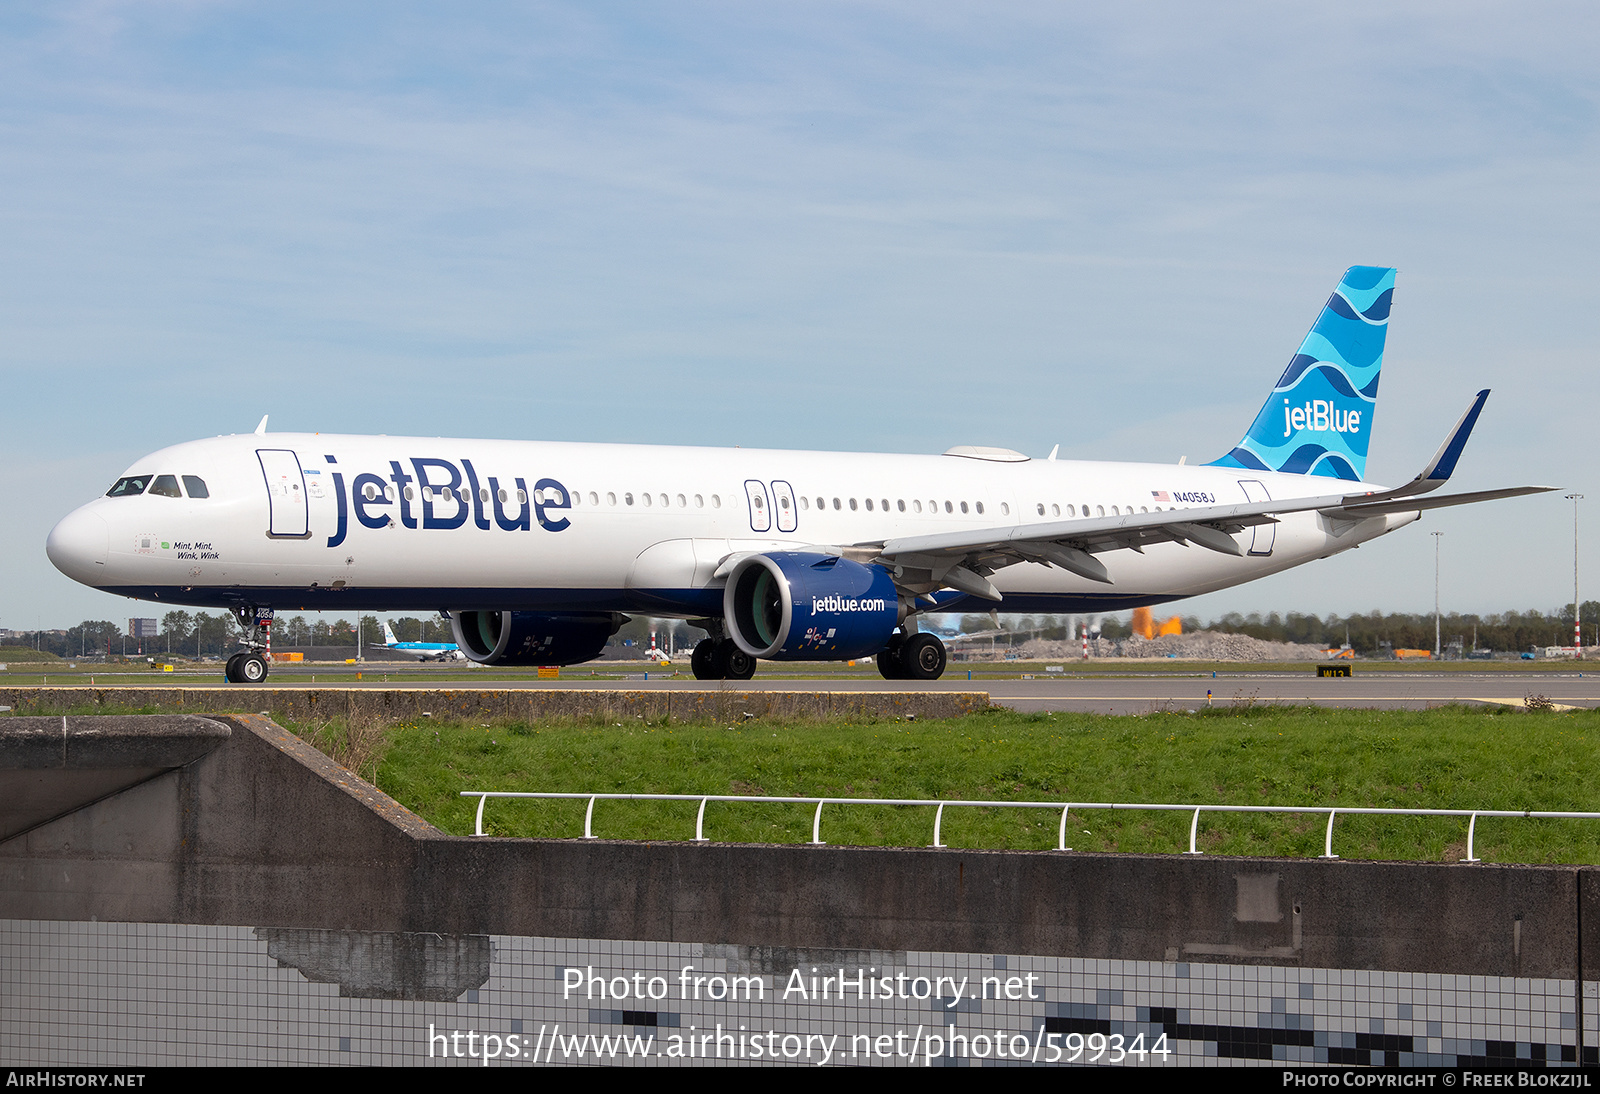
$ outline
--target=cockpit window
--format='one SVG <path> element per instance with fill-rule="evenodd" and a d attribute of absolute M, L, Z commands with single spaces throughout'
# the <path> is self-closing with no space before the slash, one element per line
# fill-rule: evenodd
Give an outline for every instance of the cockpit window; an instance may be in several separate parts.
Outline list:
<path fill-rule="evenodd" d="M 191 499 L 204 499 L 209 497 L 209 491 L 203 479 L 193 475 L 183 475 L 182 479 L 185 490 Z"/>
<path fill-rule="evenodd" d="M 119 478 L 107 492 L 106 497 L 123 497 L 143 494 L 152 479 L 152 475 L 138 475 Z"/>
<path fill-rule="evenodd" d="M 148 493 L 159 496 L 170 497 L 182 497 L 176 477 L 170 474 L 158 475 L 148 489 Z"/>

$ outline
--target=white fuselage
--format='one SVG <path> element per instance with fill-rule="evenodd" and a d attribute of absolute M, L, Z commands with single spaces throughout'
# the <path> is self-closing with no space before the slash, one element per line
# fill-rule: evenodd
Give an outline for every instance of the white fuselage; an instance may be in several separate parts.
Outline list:
<path fill-rule="evenodd" d="M 1335 483 L 1325 478 L 1213 467 L 985 458 L 306 434 L 249 434 L 178 444 L 138 460 L 126 474 L 201 479 L 205 497 L 151 493 L 96 499 L 65 517 L 49 537 L 49 557 L 68 576 L 99 589 L 173 604 L 287 610 L 485 610 L 618 611 L 693 618 L 722 614 L 721 563 L 737 553 L 881 543 L 896 538 L 1144 512 L 1326 495 Z M 946 590 L 937 610 L 1104 611 L 1162 602 L 1228 587 L 1342 551 L 1416 519 L 1412 512 L 1351 522 L 1305 511 L 1236 534 L 1242 558 L 1175 542 L 1103 553 L 1110 585 L 1033 562 L 1006 566 L 991 577 L 1004 599 L 996 605 Z M 1376 487 L 1339 481 L 1337 488 L 1357 494 Z"/>

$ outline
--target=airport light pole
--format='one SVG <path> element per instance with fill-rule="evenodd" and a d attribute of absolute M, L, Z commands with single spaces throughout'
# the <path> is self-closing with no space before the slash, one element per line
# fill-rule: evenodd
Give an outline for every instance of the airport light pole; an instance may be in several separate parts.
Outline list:
<path fill-rule="evenodd" d="M 1585 495 L 1574 493 L 1564 496 L 1574 502 L 1574 646 L 1575 658 L 1581 660 L 1582 655 L 1581 634 L 1581 605 L 1578 588 L 1579 568 L 1578 503 Z"/>
<path fill-rule="evenodd" d="M 1440 658 L 1441 652 L 1441 639 L 1439 581 L 1440 541 L 1444 533 L 1440 531 L 1435 531 L 1431 533 L 1435 539 L 1436 555 L 1435 596 L 1435 606 L 1436 640 L 1434 654 L 1436 660 Z"/>

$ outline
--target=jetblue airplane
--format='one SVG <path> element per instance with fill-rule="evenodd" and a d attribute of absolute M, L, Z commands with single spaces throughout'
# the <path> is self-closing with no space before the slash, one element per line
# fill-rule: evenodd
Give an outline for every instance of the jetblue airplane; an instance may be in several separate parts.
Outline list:
<path fill-rule="evenodd" d="M 1349 549 L 1418 519 L 1422 510 L 1554 489 L 1530 486 L 1423 498 L 1448 480 L 1489 393 L 1480 391 L 1426 469 L 1393 490 L 1364 481 L 1395 270 L 1360 266 L 1347 271 L 1249 429 L 1227 454 L 1203 466 L 1040 460 L 1006 449 L 962 445 L 931 456 L 266 433 L 226 436 L 169 447 L 136 461 L 103 495 L 64 517 L 47 538 L 48 557 L 68 577 L 106 592 L 177 605 L 230 608 L 245 627 L 244 648 L 228 661 L 229 680 L 255 683 L 268 675 L 264 652 L 274 611 L 440 611 L 450 618 L 459 650 L 477 663 L 562 666 L 595 658 L 630 613 L 683 618 L 710 633 L 690 659 L 697 679 L 749 679 L 759 660 L 875 659 L 885 679 L 938 679 L 946 664 L 943 642 L 916 625 L 919 613 L 983 610 L 1095 614 L 1163 603 L 1240 584 Z"/>

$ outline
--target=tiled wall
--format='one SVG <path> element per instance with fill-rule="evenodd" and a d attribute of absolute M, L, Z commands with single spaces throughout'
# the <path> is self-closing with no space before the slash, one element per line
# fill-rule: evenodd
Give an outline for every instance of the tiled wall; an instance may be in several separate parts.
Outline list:
<path fill-rule="evenodd" d="M 1003 1066 L 1124 1052 L 1123 1064 L 1298 1062 L 1433 1064 L 1571 1061 L 1577 1036 L 1573 981 L 1215 964 L 1106 961 L 1009 955 L 787 950 L 775 948 L 508 937 L 474 938 L 177 925 L 0 921 L 0 1062 L 24 1065 L 150 1066 L 195 1063 L 384 1064 L 482 1062 L 486 1035 L 498 1066 L 599 1062 L 638 1063 L 706 1062 L 811 1064 Z M 1597 984 L 1584 983 L 1587 1056 L 1595 1060 Z M 829 982 L 825 999 L 808 996 L 844 968 L 847 999 Z M 736 979 L 754 999 L 717 999 Z M 588 987 L 591 970 L 607 988 Z"/>

